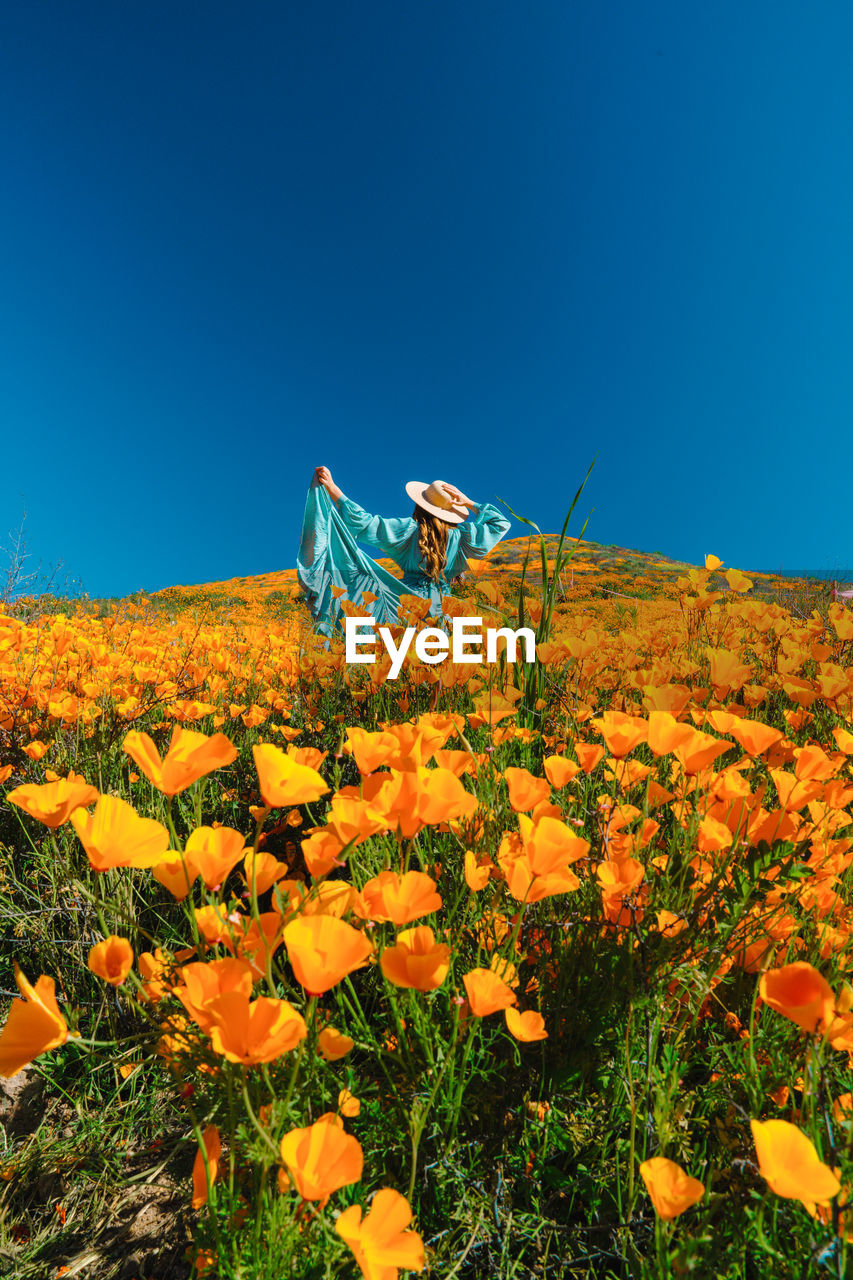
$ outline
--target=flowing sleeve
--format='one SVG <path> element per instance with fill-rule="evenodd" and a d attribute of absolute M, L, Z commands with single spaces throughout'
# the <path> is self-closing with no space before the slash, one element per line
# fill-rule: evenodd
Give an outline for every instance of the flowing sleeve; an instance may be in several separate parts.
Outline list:
<path fill-rule="evenodd" d="M 400 582 L 371 559 L 357 546 L 354 531 L 359 522 L 350 520 L 332 501 L 324 486 L 312 484 L 307 495 L 296 565 L 297 577 L 309 609 L 316 622 L 316 630 L 329 637 L 339 627 L 341 613 L 339 600 L 332 594 L 332 587 L 340 588 L 352 603 L 360 604 L 365 591 L 376 597 L 369 610 L 380 625 L 396 621 L 400 595 L 405 589 Z M 369 520 L 373 519 L 354 504 L 349 504 Z M 389 520 L 379 523 L 390 525 L 406 522 Z M 341 498 L 338 505 L 343 508 L 345 500 Z"/>
<path fill-rule="evenodd" d="M 499 509 L 487 502 L 480 506 L 474 519 L 465 522 L 459 526 L 460 539 L 457 554 L 457 562 L 454 568 L 455 572 L 464 571 L 465 565 L 459 562 L 463 560 L 483 558 L 508 532 L 511 522 Z"/>
<path fill-rule="evenodd" d="M 396 560 L 396 554 L 400 548 L 411 536 L 413 522 L 411 518 L 384 518 L 370 514 L 352 500 L 342 495 L 337 501 L 337 510 L 344 524 L 356 540 Z"/>

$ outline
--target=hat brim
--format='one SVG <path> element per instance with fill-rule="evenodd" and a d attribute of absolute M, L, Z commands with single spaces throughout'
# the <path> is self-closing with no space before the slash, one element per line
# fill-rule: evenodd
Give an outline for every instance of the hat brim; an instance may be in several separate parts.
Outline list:
<path fill-rule="evenodd" d="M 457 514 L 450 510 L 436 506 L 423 497 L 425 490 L 430 487 L 428 483 L 412 481 L 406 483 L 405 488 L 408 495 L 416 504 L 446 523 L 453 525 L 459 524 L 468 519 L 468 514 Z"/>

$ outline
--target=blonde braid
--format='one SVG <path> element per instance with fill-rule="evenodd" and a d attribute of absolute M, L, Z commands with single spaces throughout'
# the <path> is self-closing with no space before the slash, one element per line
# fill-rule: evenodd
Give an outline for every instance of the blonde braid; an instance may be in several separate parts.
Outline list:
<path fill-rule="evenodd" d="M 448 524 L 416 505 L 413 516 L 419 524 L 418 537 L 418 546 L 424 573 L 433 581 L 438 582 L 445 566 L 448 534 L 449 528 Z"/>

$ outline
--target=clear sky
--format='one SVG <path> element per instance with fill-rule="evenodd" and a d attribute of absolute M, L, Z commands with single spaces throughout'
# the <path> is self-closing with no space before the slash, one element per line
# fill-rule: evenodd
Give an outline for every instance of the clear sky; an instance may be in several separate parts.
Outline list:
<path fill-rule="evenodd" d="M 0 542 L 26 509 L 30 549 L 47 564 L 60 558 L 93 596 L 292 568 L 313 467 L 326 464 L 346 494 L 379 515 L 409 515 L 406 480 L 448 479 L 479 501 L 499 498 L 553 532 L 594 455 L 598 458 L 580 506 L 589 537 L 698 562 L 710 551 L 739 568 L 831 568 L 853 564 L 849 515 L 853 429 L 853 80 L 853 8 L 846 3 L 553 0 L 169 1 L 80 4 L 34 2 L 5 6 L 0 33 L 0 125 L 3 189 L 0 201 Z"/>

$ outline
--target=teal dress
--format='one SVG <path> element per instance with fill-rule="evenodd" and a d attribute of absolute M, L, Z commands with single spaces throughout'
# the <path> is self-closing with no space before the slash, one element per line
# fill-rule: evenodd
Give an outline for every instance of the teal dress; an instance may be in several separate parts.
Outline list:
<path fill-rule="evenodd" d="M 450 594 L 449 581 L 466 571 L 468 559 L 482 558 L 506 535 L 511 523 L 494 505 L 483 504 L 472 519 L 449 528 L 445 568 L 438 583 L 430 579 L 423 570 L 418 545 L 418 523 L 413 517 L 385 518 L 371 515 L 345 495 L 333 502 L 324 485 L 312 484 L 307 497 L 297 561 L 297 576 L 310 611 L 316 622 L 315 630 L 328 637 L 341 628 L 340 602 L 332 596 L 332 587 L 343 588 L 347 599 L 359 606 L 366 591 L 378 597 L 369 610 L 379 626 L 397 623 L 400 596 L 408 593 L 431 599 L 430 614 L 439 619 L 442 615 L 441 596 Z M 398 580 L 363 552 L 358 542 L 394 560 L 403 570 L 403 578 Z"/>

